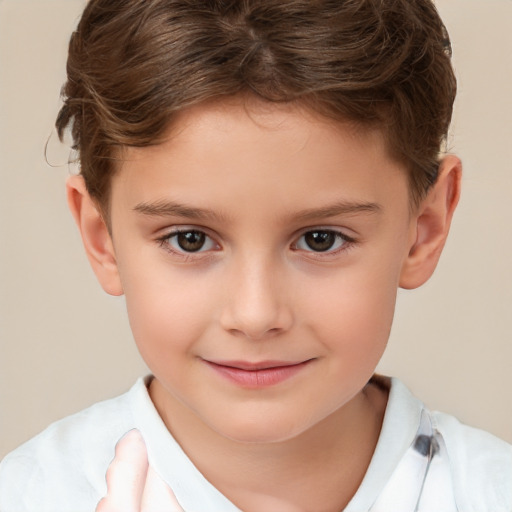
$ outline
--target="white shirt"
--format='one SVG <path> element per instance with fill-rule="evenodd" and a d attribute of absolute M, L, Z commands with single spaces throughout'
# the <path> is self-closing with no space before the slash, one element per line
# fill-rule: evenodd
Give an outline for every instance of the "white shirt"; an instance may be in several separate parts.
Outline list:
<path fill-rule="evenodd" d="M 7 456 L 0 465 L 0 512 L 92 512 L 101 498 L 106 494 L 105 472 L 113 457 L 116 443 L 129 429 L 138 428 L 146 442 L 150 464 L 173 490 L 179 502 L 186 512 L 241 512 L 203 477 L 170 434 L 156 410 L 146 388 L 151 377 L 138 380 L 128 393 L 101 403 L 57 422 Z M 398 379 L 391 379 L 389 398 L 379 439 L 373 457 L 360 487 L 346 508 L 346 512 L 512 512 L 512 446 L 485 432 L 463 425 L 449 415 L 429 412 Z"/>

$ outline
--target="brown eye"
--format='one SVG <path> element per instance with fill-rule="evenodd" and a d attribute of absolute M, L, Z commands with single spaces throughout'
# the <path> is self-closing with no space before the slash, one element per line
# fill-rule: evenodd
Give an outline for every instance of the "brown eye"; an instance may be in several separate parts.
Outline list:
<path fill-rule="evenodd" d="M 295 247 L 301 250 L 317 252 L 325 252 L 338 249 L 350 241 L 350 239 L 339 232 L 331 230 L 312 230 L 301 236 Z"/>
<path fill-rule="evenodd" d="M 190 253 L 207 251 L 216 248 L 217 246 L 213 240 L 203 232 L 198 230 L 191 229 L 187 230 L 179 231 L 172 233 L 163 239 L 162 242 L 168 244 L 174 251 Z"/>
<path fill-rule="evenodd" d="M 305 241 L 309 248 L 315 251 L 322 252 L 326 251 L 332 248 L 336 240 L 336 237 L 334 233 L 329 231 L 314 231 L 306 233 L 305 237 Z"/>
<path fill-rule="evenodd" d="M 176 238 L 177 238 L 177 242 L 181 249 L 188 252 L 195 252 L 200 250 L 204 246 L 205 240 L 205 234 L 201 232 L 197 231 L 188 231 L 190 232 L 179 233 Z"/>

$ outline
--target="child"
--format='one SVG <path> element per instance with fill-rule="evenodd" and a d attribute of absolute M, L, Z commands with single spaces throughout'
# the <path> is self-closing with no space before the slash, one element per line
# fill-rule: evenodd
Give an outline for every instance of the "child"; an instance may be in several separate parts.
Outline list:
<path fill-rule="evenodd" d="M 71 41 L 64 104 L 56 124 L 61 135 L 70 125 L 80 158 L 81 174 L 68 180 L 68 198 L 93 269 L 107 294 L 125 295 L 135 342 L 152 373 L 124 395 L 60 421 L 7 457 L 0 467 L 0 511 L 183 511 L 193 512 L 268 511 L 512 511 L 512 450 L 509 445 L 443 414 L 430 412 L 397 380 L 373 375 L 390 333 L 397 287 L 416 288 L 428 280 L 438 261 L 459 195 L 461 167 L 457 157 L 438 155 L 448 128 L 455 91 L 446 32 L 429 0 L 349 1 L 91 0 Z"/>

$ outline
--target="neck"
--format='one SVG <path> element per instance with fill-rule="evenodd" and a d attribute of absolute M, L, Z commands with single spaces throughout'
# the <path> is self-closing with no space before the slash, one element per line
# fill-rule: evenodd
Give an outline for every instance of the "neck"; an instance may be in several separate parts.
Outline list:
<path fill-rule="evenodd" d="M 150 396 L 166 425 L 188 456 L 207 480 L 244 512 L 259 512 L 263 510 L 270 512 L 338 512 L 346 506 L 359 487 L 372 457 L 380 432 L 387 400 L 387 392 L 371 383 L 346 404 L 319 423 L 297 436 L 281 442 L 265 443 L 243 443 L 224 437 L 204 424 L 194 413 L 177 401 L 169 401 L 168 395 L 155 378 L 150 386 Z"/>

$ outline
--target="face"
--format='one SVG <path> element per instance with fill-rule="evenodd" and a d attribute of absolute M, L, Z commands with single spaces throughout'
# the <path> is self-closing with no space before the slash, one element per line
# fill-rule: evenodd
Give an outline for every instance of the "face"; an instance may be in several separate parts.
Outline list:
<path fill-rule="evenodd" d="M 165 143 L 155 147 L 126 150 L 124 162 L 112 181 L 111 216 L 114 249 L 134 337 L 142 355 L 160 387 L 156 405 L 160 409 L 184 408 L 193 420 L 232 440 L 256 442 L 278 441 L 295 437 L 337 412 L 360 393 L 374 371 L 388 340 L 402 266 L 409 250 L 413 232 L 406 173 L 388 155 L 379 132 L 356 130 L 349 125 L 334 124 L 296 107 L 256 105 L 248 109 L 234 102 L 192 108 L 181 115 Z"/>

